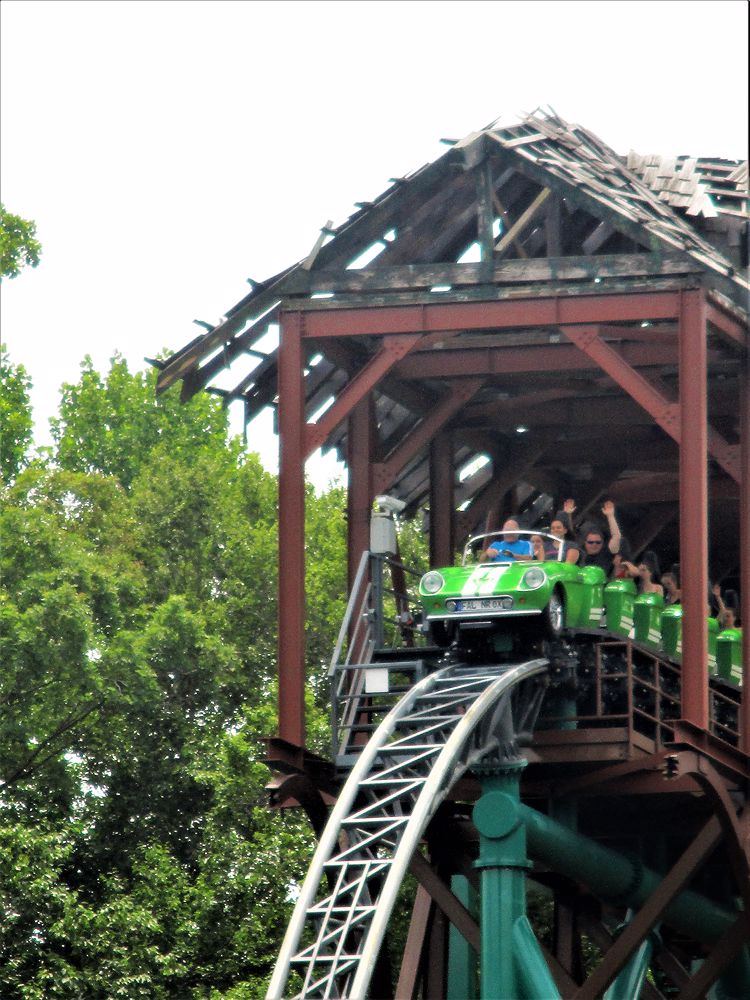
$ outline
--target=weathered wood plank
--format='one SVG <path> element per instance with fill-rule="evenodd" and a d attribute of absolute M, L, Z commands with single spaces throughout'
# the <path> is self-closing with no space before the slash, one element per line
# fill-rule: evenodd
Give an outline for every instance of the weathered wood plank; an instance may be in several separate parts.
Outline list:
<path fill-rule="evenodd" d="M 491 281 L 493 277 L 494 238 L 493 231 L 494 213 L 492 199 L 493 195 L 492 162 L 488 157 L 476 169 L 477 209 L 477 237 L 481 247 L 482 262 L 481 264 L 483 279 Z"/>
<path fill-rule="evenodd" d="M 528 259 L 497 262 L 493 269 L 493 284 L 501 285 L 548 281 L 592 281 L 598 278 L 703 274 L 702 268 L 681 251 L 659 254 L 621 254 Z M 283 287 L 284 296 L 331 292 L 335 293 L 348 292 L 428 289 L 438 284 L 464 287 L 483 283 L 482 265 L 475 263 L 452 264 L 438 263 L 364 268 L 355 270 L 298 272 L 289 276 Z M 325 300 L 324 306 L 334 306 L 335 300 Z"/>
<path fill-rule="evenodd" d="M 334 221 L 329 219 L 321 230 L 308 256 L 301 265 L 302 269 L 308 271 L 312 268 L 326 238 L 330 232 Z"/>
<path fill-rule="evenodd" d="M 441 158 L 415 172 L 405 184 L 396 184 L 381 195 L 371 207 L 356 213 L 338 228 L 335 239 L 320 248 L 316 259 L 323 266 L 345 267 L 356 254 L 361 252 L 436 191 L 442 188 L 456 158 L 449 151 Z M 192 343 L 168 359 L 157 381 L 157 392 L 162 392 L 179 379 L 220 344 L 229 342 L 243 327 L 249 318 L 259 316 L 278 298 L 277 289 L 279 280 L 301 268 L 303 262 L 298 262 L 258 286 L 226 312 L 224 320 L 197 342 Z"/>
<path fill-rule="evenodd" d="M 548 203 L 545 226 L 547 257 L 552 258 L 559 258 L 562 254 L 562 199 L 559 194 L 554 194 Z"/>
<path fill-rule="evenodd" d="M 501 255 L 520 234 L 523 230 L 531 221 L 541 207 L 552 193 L 550 188 L 544 187 L 527 208 L 516 221 L 511 228 L 498 242 L 495 247 L 496 254 Z"/>
<path fill-rule="evenodd" d="M 502 221 L 507 230 L 513 226 L 507 209 L 496 194 L 493 194 L 493 202 L 496 210 Z M 528 258 L 528 254 L 519 240 L 515 238 L 514 243 L 514 247 L 520 258 Z"/>

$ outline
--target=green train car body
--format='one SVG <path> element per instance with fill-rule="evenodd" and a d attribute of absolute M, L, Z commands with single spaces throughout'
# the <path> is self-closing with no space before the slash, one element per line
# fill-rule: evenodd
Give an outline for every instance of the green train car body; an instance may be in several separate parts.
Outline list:
<path fill-rule="evenodd" d="M 485 623 L 498 623 L 507 618 L 516 621 L 528 617 L 541 618 L 545 628 L 552 635 L 561 634 L 564 628 L 600 627 L 603 611 L 604 572 L 596 567 L 581 568 L 561 560 L 519 561 L 501 558 L 491 562 L 471 563 L 465 554 L 464 565 L 431 570 L 421 578 L 419 589 L 424 615 L 439 640 L 452 635 L 456 625 L 478 627 Z"/>
<path fill-rule="evenodd" d="M 548 636 L 557 637 L 567 630 L 600 631 L 608 635 L 632 639 L 635 643 L 678 664 L 682 658 L 682 608 L 678 605 L 665 606 L 661 594 L 638 594 L 632 579 L 608 582 L 599 567 L 579 567 L 561 560 L 515 561 L 508 559 L 476 563 L 471 560 L 474 546 L 501 533 L 472 537 L 465 549 L 463 564 L 429 571 L 420 581 L 419 591 L 424 619 L 437 645 L 449 646 L 460 634 L 464 643 L 471 643 L 471 634 L 491 631 L 495 635 L 513 632 L 526 621 L 536 622 Z M 742 629 L 730 629 L 720 632 L 716 618 L 708 618 L 708 671 L 738 685 L 742 682 Z M 519 530 L 516 534 L 526 536 L 539 533 Z"/>
<path fill-rule="evenodd" d="M 742 629 L 732 628 L 719 633 L 716 642 L 717 671 L 721 677 L 738 685 L 742 683 Z"/>

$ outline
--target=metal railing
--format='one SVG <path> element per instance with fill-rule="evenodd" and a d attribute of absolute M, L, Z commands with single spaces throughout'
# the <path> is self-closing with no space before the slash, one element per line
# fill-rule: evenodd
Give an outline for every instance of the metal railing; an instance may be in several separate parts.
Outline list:
<path fill-rule="evenodd" d="M 655 750 L 660 750 L 674 739 L 674 721 L 681 719 L 681 666 L 635 645 L 632 641 L 623 639 L 598 642 L 595 648 L 594 668 L 567 712 L 554 712 L 545 716 L 543 723 L 557 727 L 583 729 L 615 725 L 627 730 L 629 744 L 639 735 L 652 740 Z M 739 694 L 715 677 L 706 677 L 709 688 L 709 731 L 716 737 L 735 747 L 739 741 Z"/>
<path fill-rule="evenodd" d="M 365 551 L 361 557 L 330 664 L 328 676 L 331 689 L 333 754 L 339 764 L 349 765 L 369 735 L 402 694 L 424 675 L 424 665 L 419 653 L 427 644 L 419 625 L 417 585 L 422 573 L 389 556 Z M 378 684 L 368 683 L 367 674 L 369 668 L 371 683 L 376 662 L 381 674 Z M 382 671 L 387 671 L 387 682 L 383 684 Z"/>

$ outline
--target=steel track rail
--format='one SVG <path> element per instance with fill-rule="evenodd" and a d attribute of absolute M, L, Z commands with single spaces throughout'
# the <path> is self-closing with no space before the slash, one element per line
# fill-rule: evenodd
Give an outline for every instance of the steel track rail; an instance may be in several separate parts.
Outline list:
<path fill-rule="evenodd" d="M 330 998 L 365 999 L 393 905 L 413 854 L 435 810 L 456 780 L 474 763 L 514 742 L 514 728 L 523 729 L 522 720 L 512 719 L 514 694 L 526 688 L 523 683 L 543 673 L 549 664 L 543 658 L 511 666 L 449 666 L 424 678 L 391 710 L 362 751 L 335 804 L 298 898 L 267 993 L 267 1000 L 326 1000 Z M 521 707 L 527 715 L 534 714 L 542 694 L 538 687 Z M 292 972 L 297 974 L 302 984 L 287 988 Z"/>

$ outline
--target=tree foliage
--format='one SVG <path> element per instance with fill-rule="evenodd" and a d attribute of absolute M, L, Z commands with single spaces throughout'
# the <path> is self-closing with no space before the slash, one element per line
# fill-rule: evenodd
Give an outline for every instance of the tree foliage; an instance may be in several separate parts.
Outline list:
<path fill-rule="evenodd" d="M 5 347 L 0 344 L 0 483 L 7 483 L 14 479 L 25 463 L 33 432 L 33 422 L 30 396 L 31 380 L 23 366 L 13 364 Z"/>
<path fill-rule="evenodd" d="M 294 885 L 303 877 L 314 841 L 306 820 L 296 813 L 267 810 L 263 738 L 275 731 L 276 479 L 227 435 L 226 413 L 207 395 L 183 407 L 173 390 L 156 399 L 152 374 L 132 373 L 117 356 L 103 376 L 85 359 L 78 384 L 64 386 L 50 458 L 24 465 L 28 439 L 21 433 L 3 471 L 0 519 L 2 587 L 0 591 L 0 829 L 0 995 L 28 1000 L 146 1000 L 249 1000 L 261 996 L 289 914 Z M 345 604 L 345 525 L 343 493 L 334 489 L 320 498 L 309 491 L 307 534 L 311 572 L 308 584 L 308 721 L 312 744 L 327 750 L 325 668 Z M 23 424 L 29 378 L 8 364 L 2 376 L 19 391 L 6 397 L 9 416 Z"/>
<path fill-rule="evenodd" d="M 41 252 L 41 245 L 36 237 L 36 224 L 13 214 L 10 214 L 0 202 L 0 283 L 4 277 L 15 278 L 24 266 L 37 267 Z"/>

